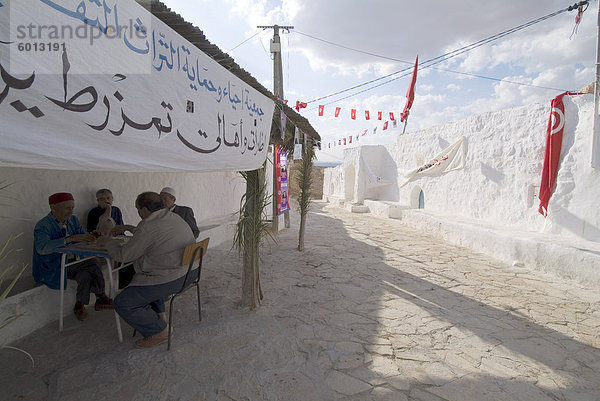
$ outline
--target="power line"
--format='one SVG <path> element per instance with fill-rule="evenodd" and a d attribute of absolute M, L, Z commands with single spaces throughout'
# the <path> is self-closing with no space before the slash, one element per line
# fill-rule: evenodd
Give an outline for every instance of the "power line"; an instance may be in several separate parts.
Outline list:
<path fill-rule="evenodd" d="M 512 84 L 517 85 L 527 86 L 536 88 L 552 90 L 564 92 L 567 89 L 554 88 L 531 84 L 503 79 L 496 78 L 475 74 L 469 73 L 450 70 L 434 67 L 430 67 L 439 71 L 446 72 L 463 75 L 470 76 L 482 79 L 492 80 L 500 82 L 504 82 Z"/>
<path fill-rule="evenodd" d="M 256 33 L 250 37 L 246 39 L 231 49 L 225 52 L 226 54 L 230 54 L 229 53 L 242 45 L 252 39 L 267 29 L 265 28 L 262 29 L 262 30 Z"/>
<path fill-rule="evenodd" d="M 431 68 L 435 65 L 472 50 L 491 42 L 556 16 L 567 11 L 571 11 L 573 7 L 568 7 L 563 9 L 536 19 L 472 43 L 468 45 L 425 61 L 419 65 L 420 69 Z M 305 103 L 311 103 L 345 93 L 390 77 L 399 74 L 404 73 L 413 68 L 411 66 L 406 68 L 349 88 L 308 101 Z M 294 30 L 293 32 L 336 46 L 349 50 L 381 58 L 410 64 L 410 62 L 357 49 L 342 45 Z M 473 74 L 435 68 L 447 72 L 472 76 L 478 78 L 486 79 L 533 87 L 561 91 L 565 89 L 552 88 L 494 78 Z M 407 75 L 402 75 L 378 85 L 373 86 L 345 97 L 336 101 L 342 100 L 381 86 Z"/>
<path fill-rule="evenodd" d="M 393 61 L 401 62 L 410 64 L 410 62 L 402 60 L 387 56 L 381 55 L 366 51 L 357 49 L 343 45 L 339 44 L 304 33 L 294 29 L 293 33 L 297 33 L 299 34 L 313 39 L 319 41 L 335 46 L 356 52 L 376 57 Z"/>

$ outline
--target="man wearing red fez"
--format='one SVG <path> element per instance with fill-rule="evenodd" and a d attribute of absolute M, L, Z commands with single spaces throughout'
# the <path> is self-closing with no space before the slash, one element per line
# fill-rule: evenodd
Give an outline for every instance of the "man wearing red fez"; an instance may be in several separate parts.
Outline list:
<path fill-rule="evenodd" d="M 54 194 L 49 197 L 50 213 L 36 224 L 34 231 L 34 246 L 32 270 L 35 281 L 40 284 L 44 284 L 52 289 L 60 290 L 60 276 L 61 254 L 55 250 L 71 243 L 82 242 L 91 243 L 96 239 L 92 234 L 86 233 L 73 213 L 74 205 L 74 197 L 69 193 L 63 192 Z M 85 320 L 88 316 L 85 306 L 89 303 L 91 291 L 96 295 L 95 310 L 113 309 L 113 302 L 105 293 L 105 282 L 99 265 L 96 259 L 88 259 L 67 267 L 66 272 L 67 278 L 77 281 L 76 303 L 74 309 L 74 313 L 79 320 Z"/>

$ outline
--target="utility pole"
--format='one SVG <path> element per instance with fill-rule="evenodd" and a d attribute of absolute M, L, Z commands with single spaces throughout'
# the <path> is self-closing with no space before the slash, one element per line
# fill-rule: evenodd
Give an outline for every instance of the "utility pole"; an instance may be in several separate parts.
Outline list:
<path fill-rule="evenodd" d="M 272 26 L 257 26 L 257 28 L 269 29 L 273 29 L 273 38 L 270 45 L 270 50 L 273 55 L 274 94 L 280 99 L 284 100 L 283 87 L 283 75 L 282 68 L 281 43 L 279 33 L 279 29 L 284 29 L 288 30 L 294 28 L 294 26 L 284 26 L 274 25 Z M 277 214 L 277 204 L 275 200 L 273 203 L 273 215 L 272 228 L 274 233 L 278 233 L 279 229 L 279 217 Z M 276 199 L 277 183 L 275 178 L 277 167 L 273 162 L 273 189 L 274 199 Z M 284 212 L 284 220 L 285 228 L 290 228 L 290 220 L 289 211 Z M 275 160 L 275 153 L 273 156 L 273 160 Z"/>

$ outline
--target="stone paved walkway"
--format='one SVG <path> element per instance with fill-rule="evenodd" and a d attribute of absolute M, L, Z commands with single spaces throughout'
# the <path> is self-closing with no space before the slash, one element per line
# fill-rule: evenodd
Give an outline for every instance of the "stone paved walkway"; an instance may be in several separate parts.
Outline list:
<path fill-rule="evenodd" d="M 193 292 L 186 293 L 176 308 L 174 346 L 169 353 L 164 345 L 148 350 L 135 349 L 125 324 L 126 341 L 117 343 L 113 316 L 107 312 L 91 312 L 88 321 L 81 323 L 70 317 L 65 322 L 65 332 L 59 334 L 53 323 L 15 344 L 35 356 L 34 369 L 23 354 L 8 349 L 0 350 L 0 399 L 5 400 L 251 400 L 385 400 L 452 401 L 519 400 L 527 401 L 558 400 L 600 400 L 600 292 L 522 268 L 509 266 L 463 248 L 440 243 L 393 220 L 355 214 L 317 202 L 309 216 L 305 253 L 297 252 L 297 224 L 280 234 L 279 246 L 263 250 L 262 271 L 263 305 L 254 313 L 239 307 L 241 261 L 227 246 L 209 249 L 203 272 L 203 322 L 196 321 Z"/>

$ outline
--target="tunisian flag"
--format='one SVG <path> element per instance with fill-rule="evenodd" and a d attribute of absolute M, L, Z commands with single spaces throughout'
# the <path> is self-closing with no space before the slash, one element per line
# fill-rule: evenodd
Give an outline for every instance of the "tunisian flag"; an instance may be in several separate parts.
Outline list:
<path fill-rule="evenodd" d="M 547 216 L 548 203 L 554 189 L 557 174 L 559 166 L 565 120 L 563 98 L 566 95 L 578 94 L 577 93 L 565 92 L 555 97 L 551 102 L 551 112 L 548 123 L 546 135 L 546 143 L 540 190 L 539 195 L 540 203 L 538 211 L 545 217 Z"/>
<path fill-rule="evenodd" d="M 409 111 L 412 106 L 414 99 L 414 89 L 416 82 L 417 77 L 418 61 L 418 56 L 417 56 L 413 70 L 411 79 L 406 95 L 407 101 L 404 109 L 401 115 L 401 122 L 404 122 L 408 117 Z"/>

